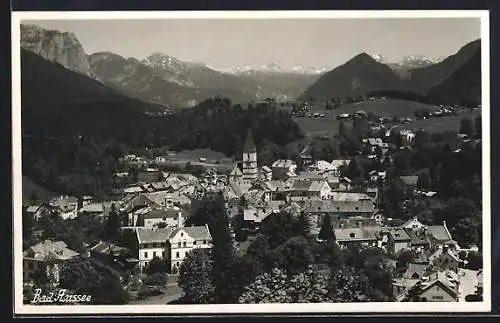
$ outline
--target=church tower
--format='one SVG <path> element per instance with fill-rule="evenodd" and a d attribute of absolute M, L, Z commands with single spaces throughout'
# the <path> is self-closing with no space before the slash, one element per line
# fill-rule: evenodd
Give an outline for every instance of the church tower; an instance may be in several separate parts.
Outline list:
<path fill-rule="evenodd" d="M 249 130 L 247 134 L 246 140 L 243 149 L 243 157 L 242 159 L 243 163 L 242 168 L 243 172 L 243 176 L 242 178 L 244 182 L 249 183 L 257 179 L 258 175 L 257 158 L 257 152 L 255 144 L 251 130 Z"/>

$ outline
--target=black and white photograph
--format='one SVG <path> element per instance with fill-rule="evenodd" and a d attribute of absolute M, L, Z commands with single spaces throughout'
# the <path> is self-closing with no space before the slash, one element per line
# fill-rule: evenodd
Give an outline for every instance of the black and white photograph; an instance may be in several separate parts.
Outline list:
<path fill-rule="evenodd" d="M 12 21 L 14 212 L 14 279 L 15 311 L 23 314 L 122 313 L 421 312 L 483 312 L 491 310 L 491 271 L 489 135 L 489 23 L 487 11 L 427 11 L 83 12 L 13 12 Z"/>

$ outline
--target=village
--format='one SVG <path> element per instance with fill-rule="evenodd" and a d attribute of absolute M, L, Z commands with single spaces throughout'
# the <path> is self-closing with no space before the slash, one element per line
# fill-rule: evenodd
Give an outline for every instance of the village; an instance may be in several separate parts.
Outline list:
<path fill-rule="evenodd" d="M 286 212 L 296 217 L 300 214 L 305 215 L 309 223 L 310 234 L 319 241 L 326 239 L 324 226 L 328 226 L 335 243 L 342 249 L 353 247 L 378 250 L 395 269 L 402 256 L 411 254 L 392 279 L 393 301 L 417 300 L 422 301 L 474 301 L 482 296 L 482 269 L 466 269 L 468 254 L 480 252 L 477 245 L 460 246 L 454 239 L 445 221 L 432 225 L 425 225 L 417 216 L 401 222 L 385 217 L 380 208 L 386 177 L 386 171 L 370 170 L 369 180 L 363 185 L 354 185 L 351 179 L 343 175 L 351 163 L 351 159 L 313 160 L 306 147 L 300 154 L 302 166 L 299 172 L 297 162 L 285 159 L 275 160 L 271 166 L 260 166 L 252 133 L 248 131 L 241 158 L 230 172 L 207 168 L 197 176 L 186 173 L 163 172 L 155 166 L 162 158 L 151 159 L 131 154 L 122 157 L 123 162 L 143 165 L 142 170 L 135 176 L 135 183 L 113 193 L 114 200 L 98 201 L 88 195 L 80 199 L 70 196 L 61 196 L 45 202 L 25 206 L 25 211 L 35 222 L 44 217 L 55 215 L 66 221 L 80 217 L 88 217 L 107 223 L 111 214 L 120 214 L 119 239 L 100 240 L 87 246 L 85 254 L 68 248 L 68 241 L 45 240 L 25 248 L 24 255 L 23 276 L 26 284 L 32 284 L 33 278 L 40 269 L 53 275 L 57 285 L 59 274 L 58 266 L 48 262 L 48 255 L 55 256 L 59 264 L 82 257 L 93 258 L 115 267 L 119 264 L 128 277 L 120 277 L 128 290 L 136 291 L 138 301 L 164 294 L 170 287 L 172 300 L 181 295 L 176 282 L 180 266 L 187 255 L 195 249 L 212 249 L 212 233 L 207 224 L 186 226 L 185 222 L 198 202 L 211 194 L 221 194 L 224 199 L 224 208 L 228 218 L 242 217 L 243 223 L 239 229 L 231 228 L 235 249 L 245 249 L 265 223 L 282 212 Z M 389 158 L 395 149 L 384 137 L 364 138 L 362 142 L 369 158 Z M 438 193 L 420 189 L 418 176 L 399 176 L 413 199 L 424 200 Z M 140 276 L 157 262 L 166 263 L 165 271 L 166 281 L 149 284 Z M 404 149 L 411 149 L 416 134 L 409 130 L 403 130 L 398 133 Z M 128 173 L 120 172 L 116 177 L 128 177 Z M 148 287 L 131 287 L 142 283 Z"/>

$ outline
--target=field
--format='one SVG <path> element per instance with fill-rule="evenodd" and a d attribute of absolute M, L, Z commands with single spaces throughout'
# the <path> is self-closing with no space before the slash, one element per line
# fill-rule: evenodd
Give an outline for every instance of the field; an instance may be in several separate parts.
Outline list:
<path fill-rule="evenodd" d="M 192 165 L 197 165 L 205 167 L 212 167 L 220 169 L 232 169 L 234 166 L 234 160 L 231 158 L 226 156 L 222 153 L 214 151 L 210 149 L 197 149 L 193 150 L 185 150 L 178 152 L 171 152 L 171 154 L 167 160 L 166 165 L 185 165 L 188 161 Z M 200 158 L 206 158 L 206 160 L 201 163 Z"/>
<path fill-rule="evenodd" d="M 353 113 L 360 110 L 382 116 L 392 117 L 395 116 L 400 118 L 405 117 L 415 119 L 414 113 L 416 110 L 425 108 L 430 110 L 431 112 L 437 110 L 435 106 L 423 104 L 423 103 L 400 100 L 377 100 L 373 101 L 367 101 L 349 104 L 334 110 L 327 110 L 322 106 L 312 106 L 310 113 L 320 113 L 325 115 L 325 118 L 303 117 L 296 117 L 294 118 L 301 128 L 309 137 L 320 136 L 332 136 L 338 133 L 338 129 L 340 121 L 336 119 L 337 115 L 344 113 Z M 465 117 L 474 117 L 480 115 L 480 111 L 469 111 L 458 114 L 458 116 L 452 116 L 422 120 L 418 120 L 408 124 L 401 125 L 400 127 L 417 129 L 422 128 L 435 131 L 457 130 L 460 124 L 460 120 Z M 352 126 L 352 121 L 346 119 L 344 122 L 348 129 Z"/>
<path fill-rule="evenodd" d="M 481 115 L 481 110 L 475 110 L 473 111 L 466 111 L 462 112 L 455 116 L 448 116 L 428 119 L 422 120 L 417 120 L 411 123 L 398 126 L 397 128 L 414 129 L 412 130 L 424 129 L 430 132 L 458 131 L 460 128 L 460 123 L 463 118 L 469 118 L 473 119 Z"/>

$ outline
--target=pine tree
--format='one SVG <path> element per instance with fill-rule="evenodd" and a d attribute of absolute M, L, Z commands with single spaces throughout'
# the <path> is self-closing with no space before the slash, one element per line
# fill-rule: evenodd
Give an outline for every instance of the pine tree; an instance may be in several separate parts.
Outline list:
<path fill-rule="evenodd" d="M 338 133 L 340 138 L 343 138 L 347 136 L 347 130 L 345 125 L 343 121 L 340 121 L 339 126 L 339 128 Z"/>
<path fill-rule="evenodd" d="M 230 274 L 233 257 L 233 243 L 229 229 L 229 221 L 223 209 L 218 209 L 214 226 L 214 230 L 212 230 L 213 244 L 212 256 L 213 262 L 213 269 L 212 273 L 215 289 L 215 298 L 217 303 L 226 303 L 230 302 L 229 289 L 227 285 L 229 283 L 228 279 Z"/>
<path fill-rule="evenodd" d="M 332 226 L 331 219 L 329 215 L 325 215 L 322 219 L 322 222 L 319 234 L 318 233 L 318 238 L 320 239 L 329 241 L 334 239 L 334 232 Z"/>

